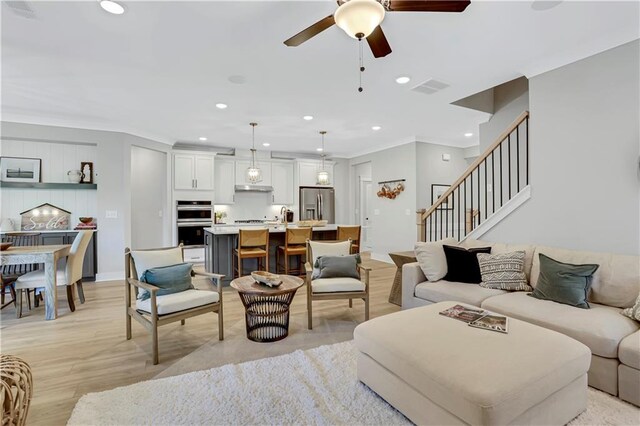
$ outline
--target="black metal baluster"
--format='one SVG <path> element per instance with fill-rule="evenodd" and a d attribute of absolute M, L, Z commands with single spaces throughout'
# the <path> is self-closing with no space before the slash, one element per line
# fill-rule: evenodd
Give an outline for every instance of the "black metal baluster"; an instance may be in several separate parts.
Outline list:
<path fill-rule="evenodd" d="M 519 125 L 516 128 L 516 151 L 517 159 L 516 163 L 517 171 L 517 192 L 521 191 L 520 190 L 520 163 L 519 134 Z"/>
<path fill-rule="evenodd" d="M 511 198 L 511 182 L 512 178 L 511 169 L 511 150 L 510 139 L 510 135 L 509 133 L 507 141 L 508 145 L 508 192 L 509 190 L 508 200 L 512 199 Z"/>
<path fill-rule="evenodd" d="M 484 162 L 483 160 L 484 166 L 484 188 L 485 200 L 484 198 L 485 204 L 484 203 L 485 220 L 486 220 L 488 213 L 488 203 L 487 196 L 488 198 L 487 191 L 487 159 L 485 158 Z"/>
<path fill-rule="evenodd" d="M 461 208 L 460 201 L 460 187 L 459 185 L 457 189 L 458 193 L 458 202 L 456 206 L 457 208 L 457 218 L 458 236 L 458 241 L 460 241 L 460 206 Z"/>
<path fill-rule="evenodd" d="M 502 207 L 503 203 L 503 165 L 502 148 L 502 141 L 499 146 L 499 150 L 500 170 L 500 207 Z"/>
<path fill-rule="evenodd" d="M 481 194 L 480 190 L 481 186 L 481 181 L 480 166 L 478 165 L 476 169 L 477 177 L 477 186 L 478 192 L 477 190 L 478 200 L 478 225 L 480 224 L 482 219 L 481 218 Z"/>
<path fill-rule="evenodd" d="M 467 180 L 465 177 L 464 182 L 464 204 L 463 217 L 465 229 L 464 227 L 463 237 L 467 235 L 466 219 L 467 199 L 467 184 L 466 180 Z"/>
<path fill-rule="evenodd" d="M 470 207 L 471 221 L 469 233 L 473 230 L 473 222 L 474 224 L 473 215 L 473 210 L 474 212 L 473 205 L 473 200 L 474 196 L 473 191 L 474 186 L 473 185 L 473 170 L 470 175 Z"/>
<path fill-rule="evenodd" d="M 492 213 L 496 212 L 495 211 L 495 177 L 494 162 L 495 162 L 494 158 L 494 154 L 495 150 L 491 152 L 491 161 L 492 165 L 491 169 L 492 183 L 491 182 L 492 188 Z"/>
<path fill-rule="evenodd" d="M 443 220 L 442 213 L 442 205 L 441 203 L 439 210 L 440 224 L 439 228 L 440 234 L 440 239 L 443 239 L 442 230 L 443 232 L 443 227 L 442 218 Z"/>

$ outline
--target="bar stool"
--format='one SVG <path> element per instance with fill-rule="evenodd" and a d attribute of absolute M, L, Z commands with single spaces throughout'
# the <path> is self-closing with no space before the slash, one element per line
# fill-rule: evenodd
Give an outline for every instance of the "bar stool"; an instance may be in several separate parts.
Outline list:
<path fill-rule="evenodd" d="M 360 253 L 360 246 L 361 226 L 337 226 L 337 241 L 345 241 L 350 239 L 352 241 L 351 250 L 351 254 Z"/>
<path fill-rule="evenodd" d="M 312 227 L 302 227 L 298 228 L 287 228 L 286 230 L 285 245 L 278 247 L 276 259 L 276 271 L 283 265 L 285 274 L 289 275 L 289 256 L 298 256 L 298 269 L 294 271 L 297 275 L 305 275 L 304 264 L 302 257 L 306 257 L 306 241 L 311 240 L 312 234 Z M 284 258 L 284 265 L 280 264 L 281 251 Z"/>
<path fill-rule="evenodd" d="M 256 230 L 239 229 L 238 247 L 234 251 L 234 278 L 242 276 L 242 263 L 243 259 L 254 258 L 258 258 L 258 270 L 269 271 L 269 230 L 265 228 Z"/>

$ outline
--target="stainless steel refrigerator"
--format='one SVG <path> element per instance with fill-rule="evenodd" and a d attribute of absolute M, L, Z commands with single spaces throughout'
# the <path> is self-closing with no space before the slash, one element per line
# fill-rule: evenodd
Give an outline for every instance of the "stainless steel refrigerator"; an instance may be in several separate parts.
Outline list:
<path fill-rule="evenodd" d="M 334 188 L 328 187 L 307 187 L 301 186 L 299 189 L 299 212 L 300 220 L 327 220 L 329 224 L 335 223 L 335 199 Z"/>

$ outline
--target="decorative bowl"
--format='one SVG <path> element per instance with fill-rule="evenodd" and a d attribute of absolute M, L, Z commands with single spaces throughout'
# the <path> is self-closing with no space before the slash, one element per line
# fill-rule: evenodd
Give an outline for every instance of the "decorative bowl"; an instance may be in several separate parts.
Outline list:
<path fill-rule="evenodd" d="M 2 251 L 6 250 L 14 244 L 11 242 L 4 242 L 0 244 L 0 250 Z"/>
<path fill-rule="evenodd" d="M 281 280 L 279 275 L 274 274 L 264 271 L 255 271 L 251 273 L 251 277 L 257 282 L 266 285 L 270 287 L 276 287 L 282 284 L 282 280 Z"/>
<path fill-rule="evenodd" d="M 93 217 L 79 217 L 79 221 L 85 224 L 91 223 L 93 219 Z"/>

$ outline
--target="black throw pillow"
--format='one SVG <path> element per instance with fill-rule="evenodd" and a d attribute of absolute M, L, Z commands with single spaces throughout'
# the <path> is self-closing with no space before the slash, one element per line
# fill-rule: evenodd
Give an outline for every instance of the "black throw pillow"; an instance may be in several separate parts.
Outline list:
<path fill-rule="evenodd" d="M 444 252 L 446 257 L 447 267 L 447 275 L 442 279 L 447 281 L 479 284 L 482 280 L 480 269 L 477 257 L 477 253 L 485 253 L 489 254 L 491 251 L 491 247 L 483 247 L 466 249 L 462 247 L 443 245 Z"/>

